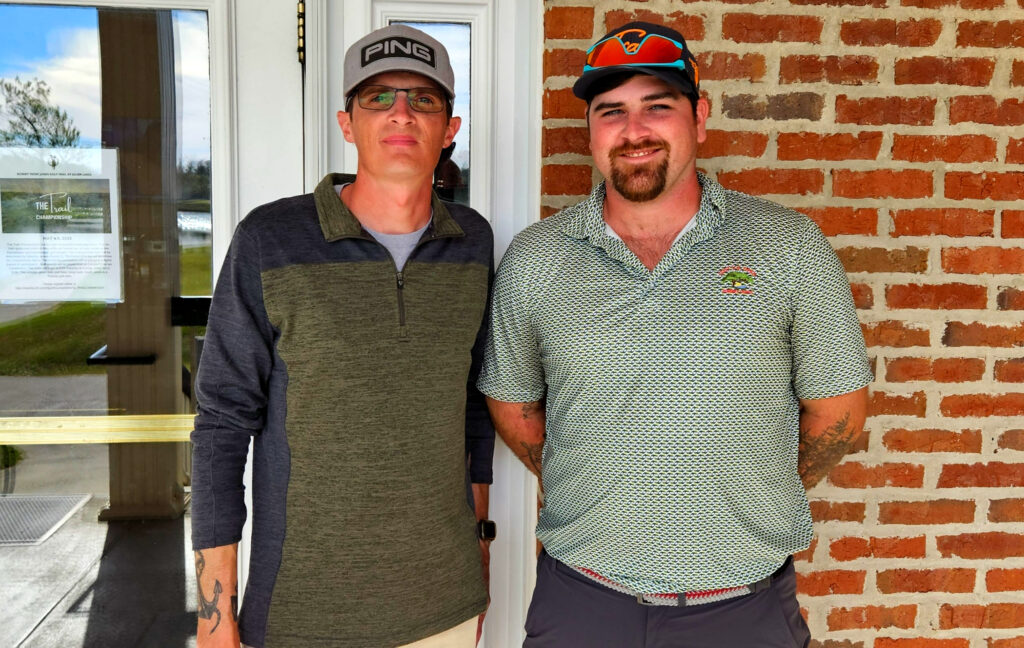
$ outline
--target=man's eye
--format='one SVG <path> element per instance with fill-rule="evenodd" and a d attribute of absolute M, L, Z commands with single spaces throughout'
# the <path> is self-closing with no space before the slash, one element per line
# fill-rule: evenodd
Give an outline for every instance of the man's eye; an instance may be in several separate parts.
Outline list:
<path fill-rule="evenodd" d="M 414 102 L 418 105 L 424 107 L 433 107 L 439 104 L 439 98 L 429 94 L 417 94 L 414 98 Z"/>
<path fill-rule="evenodd" d="M 390 92 L 373 93 L 367 100 L 371 103 L 391 104 L 394 100 L 394 93 Z"/>

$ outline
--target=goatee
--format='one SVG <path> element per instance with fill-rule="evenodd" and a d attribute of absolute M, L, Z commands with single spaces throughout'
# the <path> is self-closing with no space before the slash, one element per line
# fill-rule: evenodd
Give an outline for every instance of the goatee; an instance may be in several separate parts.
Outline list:
<path fill-rule="evenodd" d="M 611 165 L 611 183 L 615 190 L 626 199 L 632 202 L 647 202 L 659 196 L 665 188 L 667 175 L 669 145 L 665 142 L 656 142 L 648 140 L 640 143 L 624 145 L 613 149 L 609 154 Z M 666 154 L 661 161 L 637 165 L 629 164 L 624 166 L 616 164 L 620 155 L 635 151 L 647 150 L 653 148 L 661 148 Z"/>

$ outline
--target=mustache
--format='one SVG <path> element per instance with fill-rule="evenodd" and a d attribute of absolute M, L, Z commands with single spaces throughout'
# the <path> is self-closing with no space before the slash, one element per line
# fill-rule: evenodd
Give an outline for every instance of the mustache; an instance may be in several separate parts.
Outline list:
<path fill-rule="evenodd" d="M 610 151 L 609 155 L 613 158 L 623 154 L 635 152 L 653 148 L 659 148 L 665 150 L 666 152 L 670 151 L 670 146 L 665 140 L 659 140 L 648 139 L 635 143 L 627 143 L 614 148 Z"/>

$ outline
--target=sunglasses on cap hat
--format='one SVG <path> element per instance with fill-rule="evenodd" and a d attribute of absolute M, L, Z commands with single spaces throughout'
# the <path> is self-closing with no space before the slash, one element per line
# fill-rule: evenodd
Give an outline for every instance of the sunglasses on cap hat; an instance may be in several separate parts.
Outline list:
<path fill-rule="evenodd" d="M 689 53 L 683 44 L 669 37 L 653 33 L 647 33 L 641 29 L 625 29 L 598 42 L 588 49 L 584 69 L 584 73 L 606 67 L 631 66 L 651 67 L 655 66 L 670 67 L 686 71 L 688 61 L 692 69 L 694 86 L 699 83 L 696 61 L 683 55 Z"/>

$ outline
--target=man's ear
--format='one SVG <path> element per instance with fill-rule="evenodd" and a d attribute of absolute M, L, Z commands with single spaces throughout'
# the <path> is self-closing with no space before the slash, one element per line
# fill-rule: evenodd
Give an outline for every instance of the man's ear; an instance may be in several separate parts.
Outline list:
<path fill-rule="evenodd" d="M 450 118 L 446 128 L 444 142 L 443 146 L 446 147 L 450 145 L 460 128 L 461 124 L 461 117 L 457 116 L 454 116 Z"/>
<path fill-rule="evenodd" d="M 341 110 L 337 114 L 337 119 L 345 140 L 350 143 L 354 143 L 354 138 L 351 117 L 351 113 Z"/>

